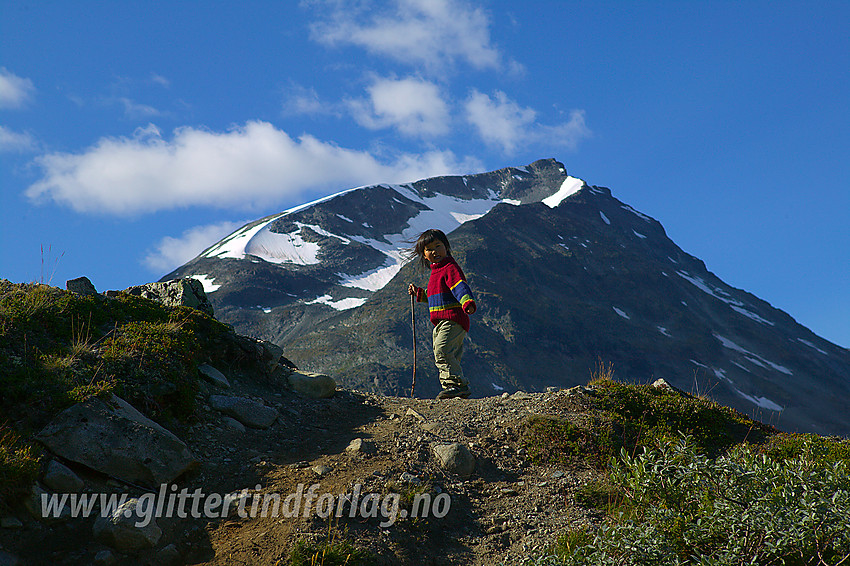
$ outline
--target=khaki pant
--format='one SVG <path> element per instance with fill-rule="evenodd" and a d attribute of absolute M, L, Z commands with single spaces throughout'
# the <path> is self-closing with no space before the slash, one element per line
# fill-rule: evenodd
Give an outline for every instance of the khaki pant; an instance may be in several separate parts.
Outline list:
<path fill-rule="evenodd" d="M 433 345 L 435 361 L 439 374 L 439 380 L 443 389 L 454 387 L 461 388 L 469 384 L 464 378 L 460 363 L 463 352 L 463 342 L 467 332 L 457 322 L 446 320 L 440 320 L 433 330 Z"/>

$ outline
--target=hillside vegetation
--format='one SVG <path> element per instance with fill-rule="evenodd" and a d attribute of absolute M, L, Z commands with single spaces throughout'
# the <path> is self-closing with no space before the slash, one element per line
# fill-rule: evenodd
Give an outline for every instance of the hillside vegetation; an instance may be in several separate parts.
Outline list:
<path fill-rule="evenodd" d="M 322 482 L 334 491 L 361 481 L 377 490 L 401 491 L 406 505 L 416 493 L 451 493 L 453 510 L 445 520 L 400 520 L 387 530 L 374 521 L 320 521 L 294 518 L 295 524 L 247 519 L 238 530 L 230 520 L 203 524 L 210 553 L 198 557 L 185 550 L 184 562 L 222 564 L 234 559 L 253 564 L 616 564 L 747 564 L 834 565 L 850 563 L 850 443 L 845 439 L 782 432 L 702 396 L 694 396 L 663 386 L 620 383 L 611 364 L 602 363 L 590 372 L 588 385 L 566 390 L 452 401 L 405 399 L 340 390 L 333 400 L 299 401 L 290 390 L 276 400 L 286 423 L 268 432 L 251 432 L 251 442 L 219 438 L 218 417 L 204 403 L 210 387 L 199 380 L 198 364 L 214 363 L 238 384 L 267 379 L 229 347 L 234 331 L 203 313 L 183 307 L 169 308 L 133 295 L 81 296 L 45 285 L 0 283 L 0 516 L 18 513 L 20 500 L 39 477 L 47 452 L 31 438 L 61 410 L 92 396 L 115 393 L 192 445 L 201 431 L 210 445 L 236 445 L 235 460 L 248 461 L 248 447 L 258 450 L 264 442 L 272 448 L 261 454 L 263 488 L 287 494 L 297 482 L 315 481 L 315 474 L 299 462 L 325 466 Z M 463 441 L 478 459 L 470 478 L 453 477 L 435 466 L 427 448 L 437 441 Z M 373 454 L 351 455 L 344 448 L 353 436 L 369 436 L 377 447 Z M 195 482 L 207 475 L 223 480 L 230 458 L 207 462 Z M 414 472 L 423 482 L 407 485 L 396 479 Z M 29 557 L 28 563 L 51 563 L 47 557 Z M 254 482 L 254 476 L 233 476 L 233 481 Z M 69 541 L 85 554 L 86 543 Z M 276 532 L 276 545 L 262 546 Z"/>

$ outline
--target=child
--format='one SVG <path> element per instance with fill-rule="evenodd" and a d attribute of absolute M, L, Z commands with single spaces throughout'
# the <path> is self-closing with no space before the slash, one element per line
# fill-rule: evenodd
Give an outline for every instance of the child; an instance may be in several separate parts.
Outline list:
<path fill-rule="evenodd" d="M 417 287 L 411 282 L 407 292 L 419 302 L 428 302 L 431 320 L 434 325 L 433 336 L 433 348 L 442 391 L 438 394 L 437 400 L 457 397 L 468 398 L 470 394 L 469 382 L 464 379 L 460 363 L 463 351 L 463 341 L 469 329 L 469 315 L 477 311 L 471 290 L 460 267 L 451 255 L 451 249 L 446 235 L 438 229 L 428 229 L 420 235 L 410 253 L 411 257 L 418 257 L 422 267 L 429 266 L 431 270 L 427 290 Z"/>

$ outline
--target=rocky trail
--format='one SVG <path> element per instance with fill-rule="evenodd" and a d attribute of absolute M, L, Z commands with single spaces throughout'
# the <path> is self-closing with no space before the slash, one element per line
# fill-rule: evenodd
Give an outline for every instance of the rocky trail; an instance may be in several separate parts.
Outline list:
<path fill-rule="evenodd" d="M 158 494 L 172 494 L 172 511 L 148 519 L 162 534 L 127 548 L 91 534 L 99 506 L 91 516 L 48 520 L 27 517 L 9 518 L 0 535 L 4 564 L 287 564 L 293 545 L 343 541 L 370 553 L 371 564 L 515 564 L 548 548 L 560 532 L 597 518 L 599 513 L 574 504 L 574 492 L 597 474 L 582 461 L 569 468 L 532 465 L 522 439 L 524 422 L 530 415 L 552 413 L 580 418 L 584 388 L 532 394 L 523 393 L 476 399 L 428 400 L 390 397 L 339 389 L 332 397 L 315 399 L 295 393 L 287 381 L 235 379 L 225 395 L 250 401 L 276 411 L 278 416 L 268 428 L 249 427 L 213 406 L 223 389 L 207 382 L 202 387 L 196 423 L 175 431 L 201 463 Z M 149 491 L 64 461 L 85 482 L 87 494 L 126 493 L 135 498 Z M 225 517 L 215 499 L 229 495 L 233 499 Z M 197 495 L 198 500 L 187 497 L 184 506 L 174 504 L 180 492 Z"/>

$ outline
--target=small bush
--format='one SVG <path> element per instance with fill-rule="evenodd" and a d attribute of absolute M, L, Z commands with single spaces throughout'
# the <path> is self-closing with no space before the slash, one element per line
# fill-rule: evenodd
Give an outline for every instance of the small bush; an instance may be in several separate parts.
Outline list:
<path fill-rule="evenodd" d="M 522 433 L 522 441 L 527 450 L 532 461 L 536 464 L 566 464 L 577 459 L 596 458 L 598 451 L 591 440 L 589 433 L 563 418 L 547 415 L 532 415 L 525 421 Z"/>
<path fill-rule="evenodd" d="M 593 382 L 597 396 L 596 405 L 612 423 L 614 434 L 599 436 L 606 444 L 600 446 L 600 451 L 613 455 L 623 448 L 632 453 L 641 448 L 675 440 L 679 432 L 690 434 L 701 451 L 714 456 L 742 441 L 760 442 L 777 431 L 766 425 L 756 422 L 735 410 L 707 399 L 694 397 L 646 385 L 630 385 L 607 379 Z"/>
<path fill-rule="evenodd" d="M 8 511 L 11 504 L 16 500 L 26 494 L 37 477 L 40 465 L 40 457 L 36 449 L 22 441 L 19 435 L 6 427 L 0 427 L 0 513 Z"/>
<path fill-rule="evenodd" d="M 289 554 L 287 564 L 294 566 L 371 566 L 377 564 L 377 559 L 373 554 L 355 546 L 350 542 L 345 534 L 341 535 L 335 532 L 330 532 L 323 538 L 316 541 L 308 541 L 300 538 L 293 546 Z"/>
<path fill-rule="evenodd" d="M 819 461 L 832 461 L 841 460 L 850 462 L 850 440 L 846 439 L 822 437 L 815 434 L 787 433 L 779 433 L 769 438 L 759 449 L 763 453 L 776 460 L 787 460 L 799 457 L 806 451 L 812 459 Z"/>
<path fill-rule="evenodd" d="M 602 526 L 589 543 L 559 553 L 561 563 L 570 565 L 601 564 L 669 565 L 688 563 L 711 564 L 781 564 L 794 565 L 837 564 L 850 559 L 850 464 L 844 460 L 811 459 L 813 447 L 805 445 L 800 456 L 779 462 L 743 444 L 716 459 L 701 455 L 693 438 L 682 436 L 678 441 L 652 449 L 632 458 L 624 449 L 611 473 L 612 483 L 623 492 L 630 513 L 621 513 Z"/>

